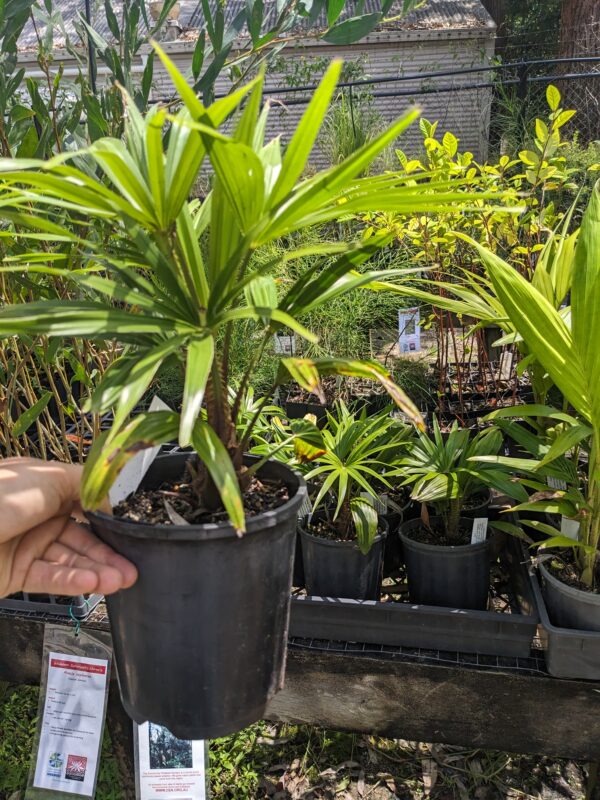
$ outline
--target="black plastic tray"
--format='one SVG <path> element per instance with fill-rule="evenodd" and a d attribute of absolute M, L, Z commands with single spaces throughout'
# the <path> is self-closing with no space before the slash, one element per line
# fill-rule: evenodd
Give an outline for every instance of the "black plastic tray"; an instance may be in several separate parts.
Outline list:
<path fill-rule="evenodd" d="M 529 657 L 539 619 L 536 610 L 530 576 L 518 541 L 509 537 L 502 556 L 509 570 L 512 593 L 511 613 L 446 608 L 398 602 L 361 601 L 310 596 L 293 597 L 291 607 L 290 636 L 296 637 L 377 644 L 511 657 Z"/>
<path fill-rule="evenodd" d="M 52 595 L 43 595 L 48 600 L 42 600 L 40 595 L 29 595 L 24 593 L 19 597 L 0 598 L 0 610 L 11 610 L 25 612 L 38 612 L 65 617 L 73 616 L 78 619 L 85 619 L 104 597 L 99 594 L 94 594 L 87 597 L 80 595 L 69 598 L 71 602 L 57 602 L 57 598 Z"/>
<path fill-rule="evenodd" d="M 600 632 L 589 631 L 557 627 L 551 624 L 536 571 L 531 567 L 531 579 L 534 596 L 540 619 L 539 635 L 543 646 L 547 669 L 552 676 L 559 678 L 568 678 L 590 680 L 600 680 Z"/>

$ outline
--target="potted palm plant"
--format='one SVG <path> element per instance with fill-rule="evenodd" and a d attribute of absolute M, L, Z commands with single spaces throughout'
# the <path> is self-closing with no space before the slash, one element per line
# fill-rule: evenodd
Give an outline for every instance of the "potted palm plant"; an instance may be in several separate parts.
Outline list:
<path fill-rule="evenodd" d="M 406 456 L 400 460 L 397 471 L 412 488 L 411 498 L 422 504 L 421 517 L 402 523 L 399 533 L 403 549 L 411 601 L 421 604 L 478 609 L 485 609 L 488 597 L 491 550 L 489 536 L 473 543 L 474 518 L 488 518 L 491 486 L 505 494 L 525 500 L 527 496 L 524 488 L 510 479 L 508 468 L 496 463 L 472 463 L 471 458 L 498 454 L 502 444 L 502 433 L 496 429 L 489 429 L 473 435 L 469 429 L 459 429 L 455 422 L 446 438 L 442 434 L 434 417 L 433 435 L 421 433 L 415 439 Z"/>
<path fill-rule="evenodd" d="M 362 265 L 388 241 L 386 235 L 353 242 L 334 241 L 293 248 L 295 232 L 373 209 L 440 210 L 470 198 L 462 192 L 421 195 L 417 181 L 393 175 L 360 177 L 380 152 L 394 141 L 418 114 L 413 110 L 339 165 L 305 179 L 301 178 L 337 83 L 341 64 L 331 64 L 282 156 L 279 139 L 264 143 L 268 109 L 262 110 L 261 77 L 206 108 L 163 52 L 156 48 L 182 99 L 181 111 L 155 107 L 144 118 L 128 98 L 126 140 L 100 139 L 80 153 L 66 152 L 49 161 L 6 160 L 0 164 L 2 208 L 23 209 L 23 224 L 44 233 L 47 248 L 67 237 L 82 255 L 82 266 L 74 271 L 35 262 L 35 270 L 50 269 L 79 288 L 79 299 L 21 304 L 0 309 L 0 335 L 41 334 L 57 337 L 116 340 L 123 349 L 93 395 L 92 409 L 100 413 L 114 408 L 113 426 L 95 441 L 86 463 L 81 499 L 97 535 L 137 565 L 140 577 L 135 586 L 108 599 L 122 700 L 134 720 L 162 723 L 180 738 L 212 738 L 245 726 L 262 715 L 267 701 L 282 686 L 296 518 L 305 496 L 304 480 L 275 460 L 245 458 L 259 406 L 242 431 L 236 426 L 247 385 L 274 333 L 283 327 L 312 342 L 315 338 L 298 317 L 352 289 L 403 274 L 398 270 L 370 273 Z M 379 364 L 330 358 L 311 359 L 283 358 L 276 383 L 295 381 L 309 391 L 318 391 L 320 376 L 338 374 L 376 380 L 417 426 L 422 425 L 418 411 Z M 137 493 L 112 515 L 100 510 L 119 471 L 141 449 L 175 440 L 190 451 L 157 458 Z M 179 359 L 185 370 L 182 411 L 131 414 L 165 359 Z M 237 321 L 251 319 L 262 334 L 233 399 L 227 390 L 230 345 Z M 274 268 L 317 255 L 284 293 L 272 275 Z M 214 172 L 213 189 L 204 201 L 187 201 L 206 156 Z M 254 259 L 257 251 L 284 236 L 291 248 L 272 259 Z M 317 453 L 320 445 L 315 427 L 300 419 L 300 434 Z M 98 237 L 87 221 L 101 217 L 111 235 Z M 236 110 L 239 116 L 229 135 L 218 129 Z M 366 511 L 367 529 L 373 531 L 372 514 Z"/>
<path fill-rule="evenodd" d="M 586 457 L 580 462 L 571 459 L 568 471 L 561 476 L 560 468 L 554 477 L 566 480 L 563 487 L 542 485 L 524 508 L 559 514 L 568 521 L 561 532 L 537 520 L 532 527 L 549 536 L 540 546 L 553 552 L 552 558 L 538 565 L 545 604 L 542 616 L 549 643 L 548 660 L 551 671 L 566 677 L 598 677 L 600 673 L 600 577 L 598 559 L 598 544 L 600 539 L 600 362 L 597 351 L 600 340 L 600 188 L 596 184 L 583 219 L 574 257 L 571 281 L 570 307 L 557 310 L 540 289 L 526 281 L 517 271 L 482 247 L 478 249 L 489 276 L 511 322 L 531 354 L 564 397 L 563 408 L 557 409 L 541 404 L 514 410 L 514 414 L 548 420 L 553 429 L 553 442 L 541 441 L 538 459 L 501 459 L 508 468 L 534 470 L 541 474 L 564 463 L 564 457 L 582 450 Z"/>
<path fill-rule="evenodd" d="M 309 595 L 326 596 L 356 599 L 379 599 L 384 550 L 388 527 L 383 515 L 384 509 L 378 500 L 380 493 L 390 486 L 386 476 L 408 440 L 411 431 L 405 424 L 390 418 L 387 411 L 368 417 L 365 409 L 355 413 L 339 400 L 333 413 L 328 413 L 327 423 L 322 432 L 323 452 L 316 457 L 313 468 L 306 474 L 307 481 L 320 481 L 321 487 L 313 503 L 313 510 L 300 527 L 300 536 L 306 590 Z M 299 438 L 295 445 L 297 454 L 301 456 L 307 445 Z"/>

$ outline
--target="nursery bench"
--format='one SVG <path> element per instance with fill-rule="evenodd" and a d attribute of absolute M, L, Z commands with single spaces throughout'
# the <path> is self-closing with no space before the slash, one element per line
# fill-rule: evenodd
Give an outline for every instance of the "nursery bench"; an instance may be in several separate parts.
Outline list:
<path fill-rule="evenodd" d="M 289 648 L 286 687 L 270 704 L 267 717 L 274 721 L 302 723 L 390 737 L 569 758 L 593 762 L 600 762 L 600 682 L 554 679 L 545 672 L 542 651 L 533 651 L 529 658 L 508 658 L 416 650 L 387 646 L 348 644 L 293 638 Z M 43 633 L 45 622 L 70 624 L 66 619 L 44 614 L 0 611 L 0 680 L 20 684 L 38 684 L 40 676 Z M 120 703 L 116 681 L 112 679 L 107 720 L 127 797 L 134 797 L 132 726 Z M 103 606 L 99 606 L 81 626 L 109 639 L 110 630 Z"/>

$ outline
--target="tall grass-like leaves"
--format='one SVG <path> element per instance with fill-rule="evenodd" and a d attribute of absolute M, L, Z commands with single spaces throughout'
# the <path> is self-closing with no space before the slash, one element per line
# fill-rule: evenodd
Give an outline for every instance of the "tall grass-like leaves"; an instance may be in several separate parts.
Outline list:
<path fill-rule="evenodd" d="M 124 141 L 101 138 L 83 152 L 64 153 L 50 161 L 3 160 L 0 164 L 0 218 L 7 222 L 7 235 L 44 235 L 49 251 L 65 238 L 56 218 L 58 208 L 77 231 L 80 220 L 99 217 L 110 234 L 102 241 L 78 238 L 82 266 L 72 273 L 49 256 L 46 264 L 34 254 L 29 263 L 30 270 L 56 270 L 81 293 L 81 301 L 24 303 L 0 309 L 0 336 L 41 333 L 57 337 L 112 339 L 123 345 L 122 356 L 109 368 L 91 402 L 97 412 L 114 408 L 116 425 L 95 445 L 86 473 L 83 498 L 87 508 L 98 508 L 122 464 L 138 449 L 177 437 L 195 450 L 195 488 L 206 507 L 225 506 L 236 529 L 244 530 L 241 494 L 250 478 L 242 460 L 259 407 L 241 435 L 237 421 L 243 394 L 268 342 L 281 328 L 290 328 L 310 342 L 317 337 L 302 324 L 302 316 L 338 295 L 381 279 L 410 277 L 412 270 L 375 272 L 363 278 L 353 270 L 387 244 L 387 240 L 324 243 L 310 252 L 293 249 L 270 260 L 255 258 L 256 251 L 285 234 L 293 234 L 312 225 L 376 207 L 378 202 L 428 210 L 470 200 L 468 196 L 444 191 L 423 196 L 418 180 L 407 182 L 393 176 L 369 179 L 357 177 L 414 119 L 412 112 L 341 164 L 306 180 L 300 177 L 333 91 L 340 66 L 334 65 L 323 80 L 285 155 L 277 142 L 264 144 L 266 111 L 261 111 L 262 77 L 209 106 L 204 105 L 163 51 L 156 47 L 184 106 L 174 115 L 155 108 L 143 117 L 125 93 L 129 111 Z M 418 411 L 381 365 L 335 359 L 286 362 L 279 375 L 283 381 L 293 375 L 303 384 L 317 385 L 322 374 L 338 374 L 376 379 L 417 425 L 423 425 Z M 165 359 L 177 359 L 186 372 L 182 414 L 144 416 L 129 423 L 128 417 Z M 257 345 L 235 396 L 228 391 L 229 345 L 237 321 L 251 319 L 257 327 Z M 310 264 L 283 293 L 273 276 L 290 259 L 302 264 L 304 254 L 323 257 L 321 269 Z M 209 159 L 214 174 L 213 191 L 203 200 L 187 200 L 204 159 Z M 319 438 L 308 422 L 293 429 L 293 437 L 304 440 L 318 454 Z M 221 132 L 222 123 L 246 102 L 240 121 L 231 135 Z M 28 269 L 28 263 L 8 264 L 3 269 Z M 357 518 L 366 519 L 364 509 L 356 507 Z"/>
<path fill-rule="evenodd" d="M 536 287 L 528 283 L 516 270 L 480 247 L 482 260 L 511 322 L 536 360 L 543 366 L 562 393 L 566 403 L 576 411 L 579 419 L 563 433 L 542 461 L 544 466 L 563 455 L 581 441 L 588 440 L 589 460 L 586 504 L 581 510 L 581 524 L 579 556 L 582 578 L 589 586 L 593 584 L 596 553 L 600 536 L 600 360 L 597 355 L 600 344 L 600 186 L 596 184 L 583 219 L 575 254 L 572 277 L 570 326 L 563 316 Z"/>

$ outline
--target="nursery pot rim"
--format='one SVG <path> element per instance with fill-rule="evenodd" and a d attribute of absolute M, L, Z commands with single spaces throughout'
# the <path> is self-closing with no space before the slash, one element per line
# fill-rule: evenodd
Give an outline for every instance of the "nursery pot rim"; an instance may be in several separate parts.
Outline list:
<path fill-rule="evenodd" d="M 298 527 L 301 534 L 322 545 L 332 547 L 342 547 L 359 549 L 358 544 L 356 539 L 350 540 L 334 540 L 312 534 L 306 530 L 305 525 L 306 516 L 298 523 Z M 389 526 L 386 520 L 380 515 L 378 515 L 378 532 L 374 539 L 371 547 L 376 543 L 385 539 L 389 532 Z"/>
<path fill-rule="evenodd" d="M 595 605 L 600 607 L 600 594 L 595 592 L 588 592 L 568 585 L 549 572 L 544 563 L 540 563 L 537 568 L 543 576 L 544 580 L 560 591 L 560 592 L 581 602 L 585 601 L 591 605 Z"/>
<path fill-rule="evenodd" d="M 405 528 L 413 528 L 417 525 L 422 525 L 421 519 L 412 519 L 400 524 L 398 533 L 402 541 L 410 546 L 412 545 L 425 552 L 438 553 L 444 553 L 449 556 L 453 554 L 461 554 L 468 550 L 474 552 L 481 550 L 485 550 L 489 545 L 490 540 L 488 536 L 484 541 L 459 545 L 446 545 L 430 544 L 416 540 L 404 533 Z M 460 517 L 460 522 L 471 523 L 474 521 L 470 518 Z M 441 519 L 441 517 L 431 517 L 429 521 L 433 522 Z"/>
<path fill-rule="evenodd" d="M 184 525 L 170 525 L 162 523 L 155 524 L 124 519 L 102 511 L 85 511 L 86 516 L 106 526 L 119 529 L 118 534 L 132 538 L 171 541 L 192 541 L 226 539 L 242 540 L 250 535 L 264 533 L 279 525 L 281 514 L 286 516 L 299 508 L 308 496 L 307 486 L 302 475 L 287 465 L 274 459 L 269 459 L 258 471 L 258 475 L 267 466 L 273 465 L 287 472 L 295 485 L 295 492 L 285 503 L 273 509 L 269 509 L 251 517 L 246 517 L 246 532 L 239 536 L 230 521 Z M 189 453 L 176 452 L 157 456 L 156 461 L 170 459 L 184 456 L 189 458 Z M 246 455 L 244 460 L 250 462 L 259 460 L 257 456 Z"/>

